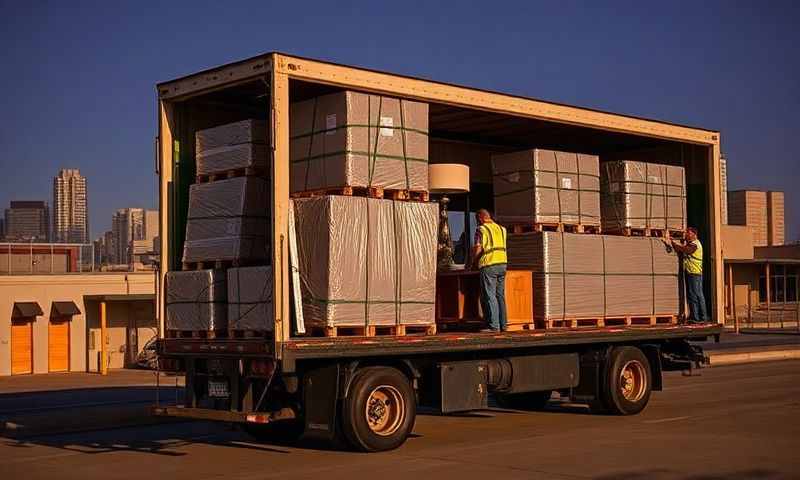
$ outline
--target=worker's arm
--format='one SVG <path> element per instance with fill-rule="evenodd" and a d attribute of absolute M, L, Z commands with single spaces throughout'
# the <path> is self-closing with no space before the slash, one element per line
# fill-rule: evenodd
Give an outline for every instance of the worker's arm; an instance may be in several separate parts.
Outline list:
<path fill-rule="evenodd" d="M 470 268 L 477 268 L 479 261 L 481 255 L 483 251 L 482 246 L 482 232 L 480 226 L 476 229 L 473 241 L 473 247 L 472 247 L 469 265 Z"/>
<path fill-rule="evenodd" d="M 470 268 L 477 268 L 478 262 L 483 250 L 481 244 L 475 244 L 472 248 L 470 262 Z"/>
<path fill-rule="evenodd" d="M 671 242 L 673 248 L 678 252 L 684 254 L 689 255 L 693 253 L 697 250 L 697 246 L 693 243 L 690 243 L 683 245 L 674 241 Z"/>

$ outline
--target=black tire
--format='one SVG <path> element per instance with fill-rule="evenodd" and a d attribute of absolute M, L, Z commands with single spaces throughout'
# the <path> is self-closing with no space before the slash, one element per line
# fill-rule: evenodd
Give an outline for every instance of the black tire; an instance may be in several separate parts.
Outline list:
<path fill-rule="evenodd" d="M 604 379 L 601 386 L 600 396 L 605 413 L 617 415 L 633 415 L 642 411 L 649 401 L 652 388 L 652 373 L 648 359 L 642 351 L 635 347 L 626 346 L 614 348 L 611 352 L 606 364 Z"/>
<path fill-rule="evenodd" d="M 503 408 L 522 410 L 543 410 L 550 399 L 552 395 L 552 391 L 542 391 L 538 392 L 529 392 L 509 394 L 496 394 L 497 404 Z"/>
<path fill-rule="evenodd" d="M 341 424 L 346 439 L 354 449 L 367 452 L 391 450 L 403 444 L 413 428 L 416 414 L 416 404 L 414 392 L 408 378 L 397 369 L 386 367 L 367 367 L 357 372 L 342 406 Z"/>

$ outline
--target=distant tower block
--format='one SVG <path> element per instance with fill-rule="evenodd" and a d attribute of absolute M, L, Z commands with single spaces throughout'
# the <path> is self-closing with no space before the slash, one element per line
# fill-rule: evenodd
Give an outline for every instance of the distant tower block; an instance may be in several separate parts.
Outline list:
<path fill-rule="evenodd" d="M 85 244 L 89 242 L 88 199 L 86 178 L 80 175 L 79 169 L 61 169 L 53 182 L 53 241 L 60 243 L 80 243 Z"/>

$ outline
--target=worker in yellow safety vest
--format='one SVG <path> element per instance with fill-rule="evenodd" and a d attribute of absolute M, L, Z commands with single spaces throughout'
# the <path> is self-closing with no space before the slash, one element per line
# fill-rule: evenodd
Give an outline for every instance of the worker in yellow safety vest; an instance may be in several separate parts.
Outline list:
<path fill-rule="evenodd" d="M 489 327 L 486 331 L 505 331 L 507 327 L 507 320 L 505 296 L 505 279 L 507 262 L 506 247 L 507 230 L 493 221 L 489 212 L 484 209 L 477 211 L 478 227 L 475 233 L 474 244 L 472 252 L 472 265 L 478 267 L 481 287 L 481 305 Z"/>
<path fill-rule="evenodd" d="M 685 243 L 676 242 L 674 239 L 670 239 L 669 244 L 682 256 L 682 265 L 684 272 L 687 299 L 689 306 L 689 313 L 688 321 L 691 323 L 703 323 L 709 320 L 707 314 L 706 303 L 703 291 L 703 249 L 701 243 L 698 239 L 696 227 L 688 227 L 685 233 Z"/>

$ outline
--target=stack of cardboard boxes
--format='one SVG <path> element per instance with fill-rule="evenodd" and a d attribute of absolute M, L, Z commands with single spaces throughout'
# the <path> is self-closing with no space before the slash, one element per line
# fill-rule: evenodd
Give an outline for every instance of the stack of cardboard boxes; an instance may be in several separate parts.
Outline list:
<path fill-rule="evenodd" d="M 245 120 L 197 132 L 195 152 L 198 182 L 190 186 L 187 224 L 183 255 L 184 271 L 168 272 L 166 278 L 166 329 L 173 332 L 200 331 L 220 333 L 231 329 L 271 330 L 273 325 L 266 315 L 255 319 L 253 312 L 271 312 L 271 308 L 266 308 L 271 298 L 271 289 L 259 288 L 271 281 L 269 266 L 238 267 L 239 264 L 268 264 L 270 257 L 270 220 L 267 207 L 270 193 L 266 167 L 268 163 L 268 140 L 266 123 L 258 120 Z M 251 281 L 241 282 L 247 288 L 230 291 L 231 278 L 238 280 L 244 276 Z M 214 265 L 213 269 L 202 268 L 206 263 Z"/>
<path fill-rule="evenodd" d="M 358 186 L 366 191 L 403 190 L 418 192 L 428 191 L 428 104 L 349 91 L 311 99 L 291 105 L 290 191 L 302 197 L 294 200 L 302 311 L 307 328 L 435 325 L 434 304 L 438 207 L 437 203 L 405 202 L 358 196 L 328 195 L 332 190 Z M 167 330 L 273 330 L 272 277 L 270 258 L 269 180 L 265 174 L 268 158 L 266 123 L 248 120 L 197 132 L 196 139 L 197 178 L 210 181 L 191 185 L 183 263 L 189 268 L 208 262 L 255 265 L 167 273 Z"/>
<path fill-rule="evenodd" d="M 434 203 L 411 202 L 353 196 L 321 195 L 294 199 L 303 314 L 306 328 L 328 332 L 344 327 L 407 326 L 435 326 L 434 309 L 438 205 Z M 428 104 L 376 95 L 347 91 L 311 99 L 291 105 L 291 191 L 297 193 L 352 187 L 428 192 Z"/>

